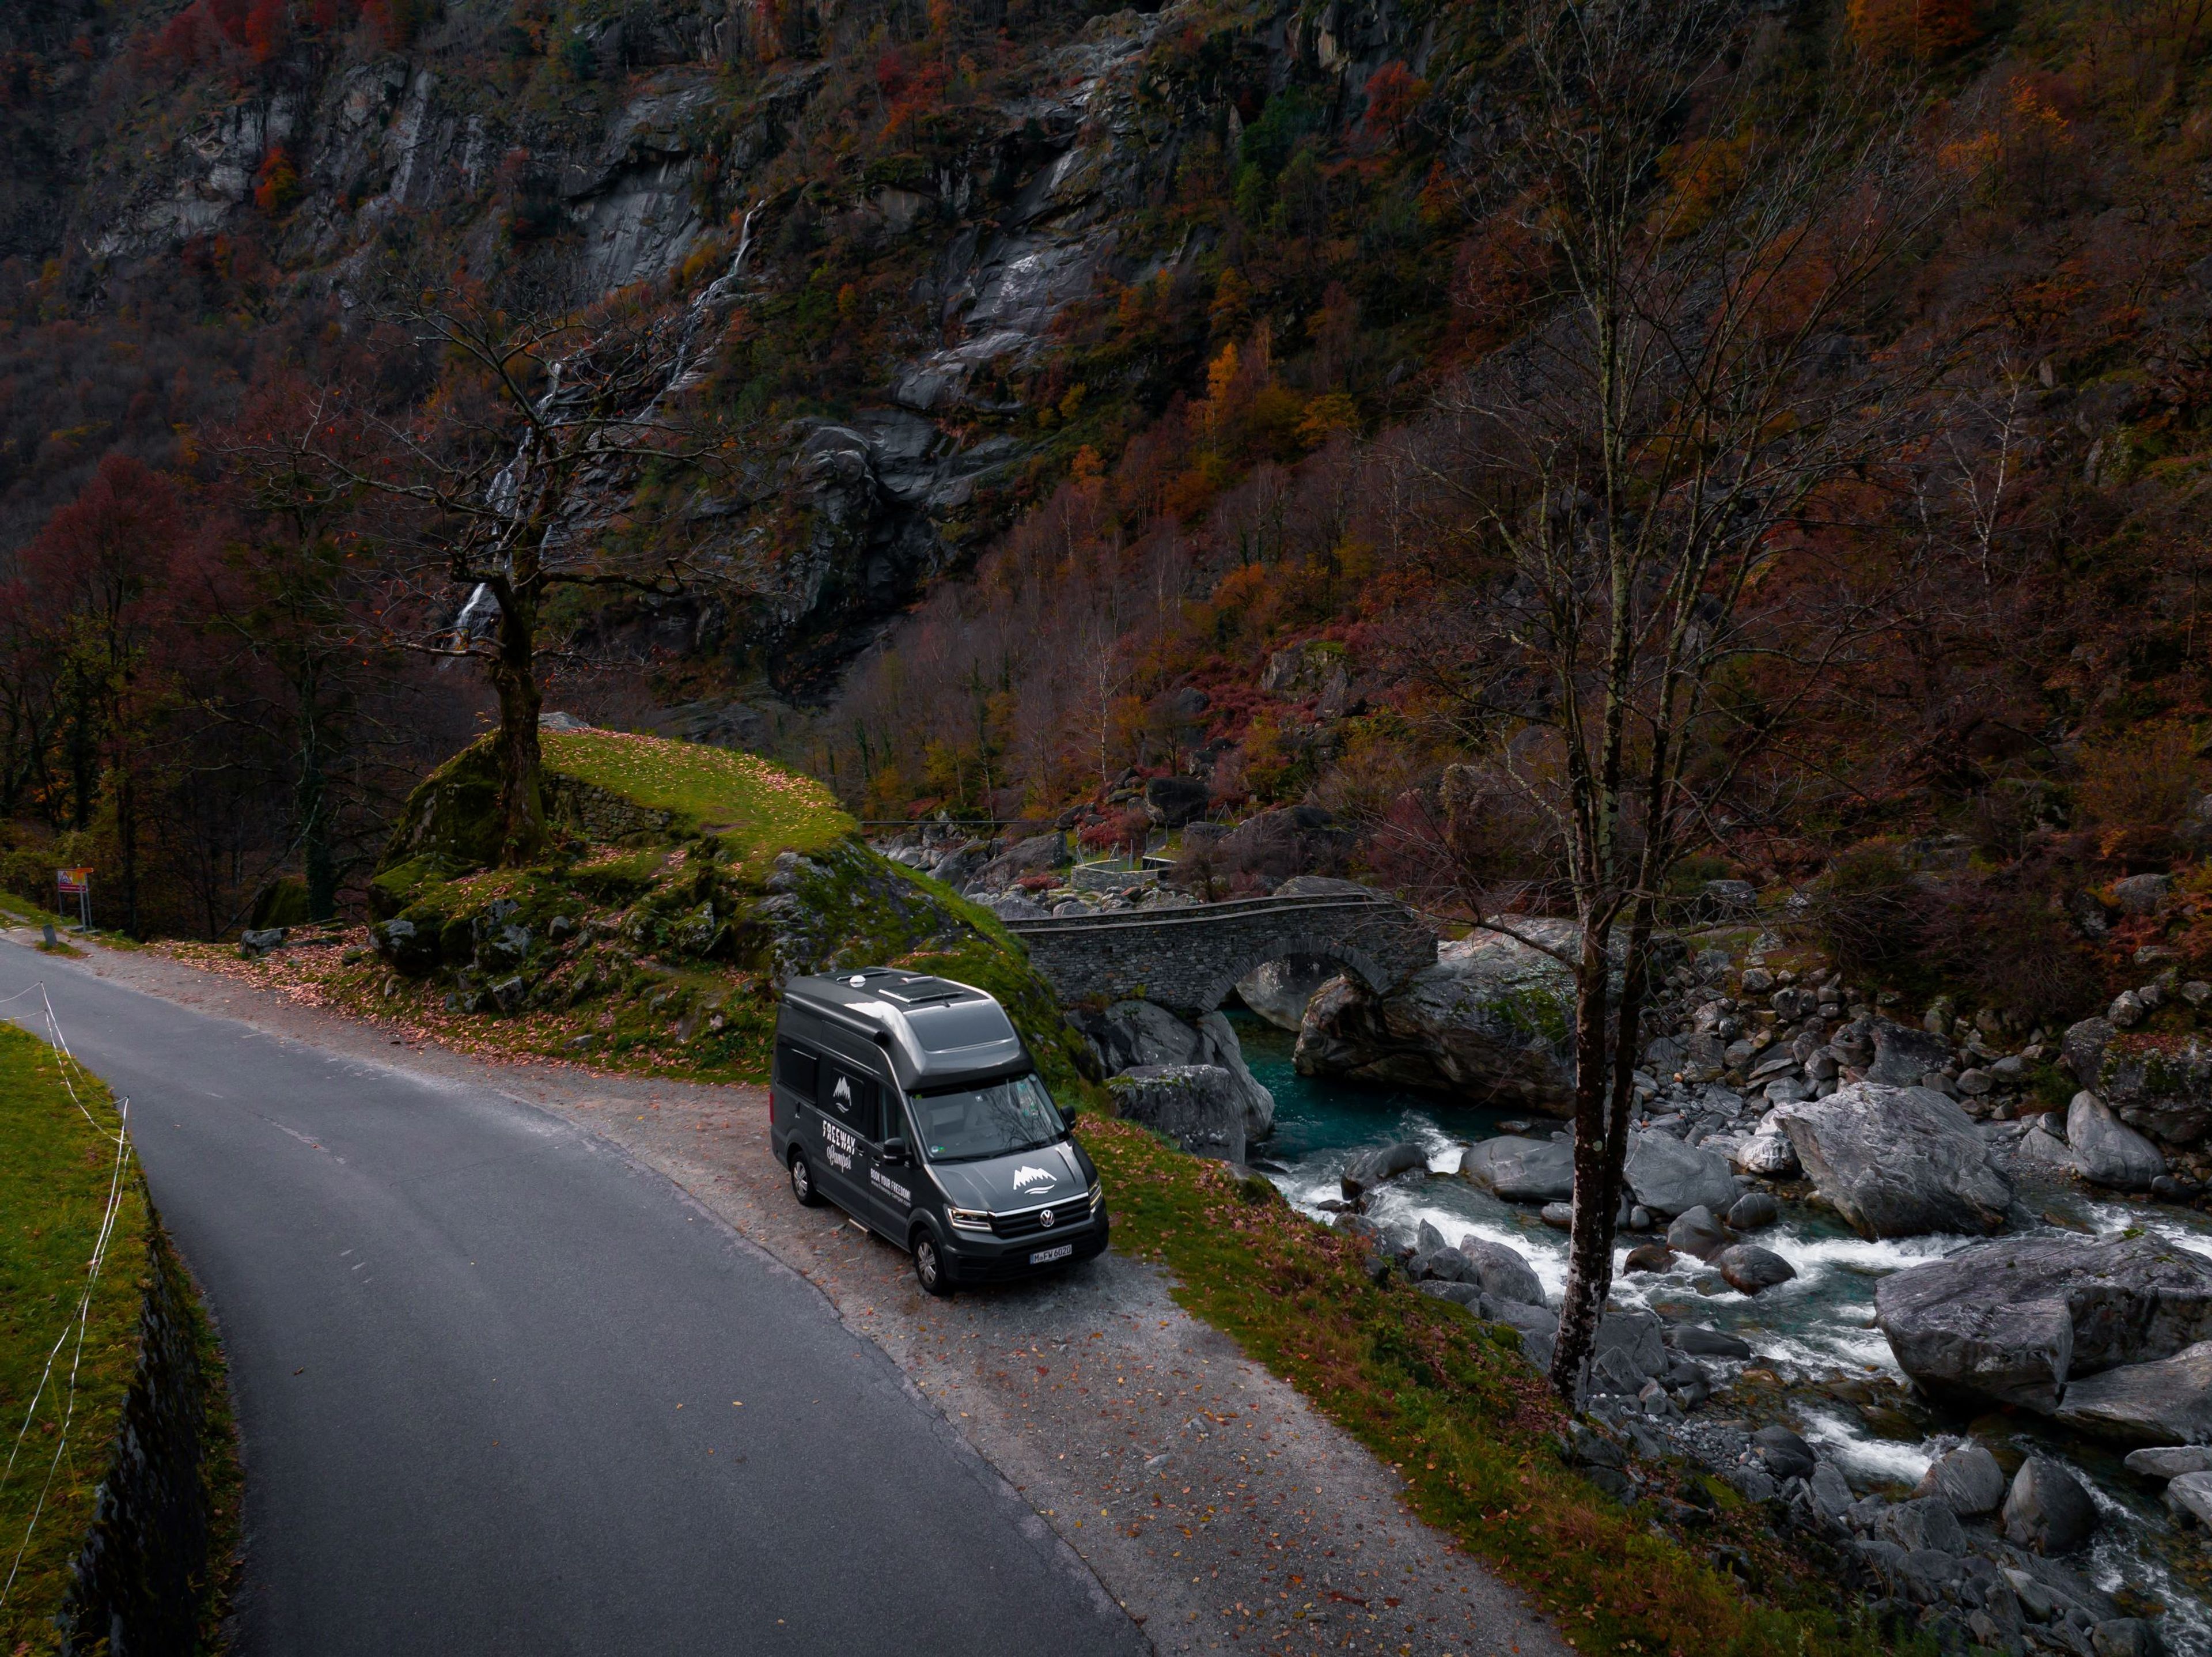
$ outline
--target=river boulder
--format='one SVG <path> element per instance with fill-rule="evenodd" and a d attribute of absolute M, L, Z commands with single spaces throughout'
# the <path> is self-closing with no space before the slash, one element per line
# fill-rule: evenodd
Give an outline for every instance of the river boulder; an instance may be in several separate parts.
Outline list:
<path fill-rule="evenodd" d="M 1106 1085 L 1120 1115 L 1162 1134 L 1191 1154 L 1241 1164 L 1246 1160 L 1245 1100 L 1233 1077 L 1219 1066 L 1198 1064 L 1146 1065 L 1109 1078 Z"/>
<path fill-rule="evenodd" d="M 1875 1020 L 1873 1026 L 1874 1054 L 1865 1070 L 1865 1081 L 1895 1087 L 1918 1087 L 1927 1074 L 1942 1069 L 1952 1056 L 1945 1039 L 1927 1031 L 1898 1024 L 1887 1019 Z"/>
<path fill-rule="evenodd" d="M 2140 1445 L 2169 1445 L 2179 1441 L 2212 1441 L 2212 1340 L 2192 1345 L 2168 1358 L 2119 1367 L 2069 1382 L 2057 1413 L 2057 1419 L 2086 1434 Z"/>
<path fill-rule="evenodd" d="M 1245 1106 L 1247 1138 L 1262 1139 L 1272 1130 L 1274 1103 L 1272 1093 L 1250 1075 L 1232 1026 L 1220 1012 L 1207 1013 L 1193 1026 L 1154 1002 L 1130 1001 L 1115 1003 L 1097 1013 L 1077 1013 L 1070 1020 L 1093 1042 L 1105 1069 L 1111 1075 L 1158 1065 L 1214 1065 L 1229 1073 Z"/>
<path fill-rule="evenodd" d="M 2212 1337 L 2212 1261 L 2145 1237 L 2086 1240 L 2046 1234 L 1975 1244 L 1941 1260 L 1892 1274 L 1876 1287 L 1876 1319 L 1901 1367 L 1920 1386 L 1937 1394 L 2018 1404 L 2046 1415 L 2056 1413 L 2071 1380 L 2105 1370 L 2166 1358 Z"/>
<path fill-rule="evenodd" d="M 1539 1140 L 1515 1136 L 1503 1136 L 1469 1145 L 1463 1154 L 1460 1173 L 1465 1178 L 1506 1202 L 1547 1203 L 1571 1197 L 1574 1179 L 1572 1147 L 1567 1141 Z"/>
<path fill-rule="evenodd" d="M 1361 1154 L 1352 1160 L 1340 1177 L 1340 1187 L 1346 1200 L 1356 1202 L 1368 1192 L 1404 1173 L 1418 1170 L 1426 1173 L 1429 1160 L 1426 1148 L 1416 1142 L 1404 1142 Z"/>
<path fill-rule="evenodd" d="M 2067 1116 L 2067 1140 L 2084 1179 L 2093 1184 L 2125 1191 L 2148 1191 L 2152 1182 L 2167 1171 L 2165 1158 L 2148 1139 L 2125 1124 L 2093 1093 L 2083 1091 L 2074 1095 Z"/>
<path fill-rule="evenodd" d="M 1527 1258 L 1511 1246 L 1470 1234 L 1460 1240 L 1457 1250 L 1469 1260 L 1474 1280 L 1487 1296 L 1498 1301 L 1542 1307 L 1547 1301 L 1541 1284 Z"/>
<path fill-rule="evenodd" d="M 1931 1465 L 1915 1491 L 1916 1496 L 1940 1500 L 1960 1517 L 1978 1517 L 1998 1510 L 2008 1489 L 2002 1468 L 1992 1453 L 1980 1444 L 1967 1444 L 1944 1454 Z"/>
<path fill-rule="evenodd" d="M 1348 976 L 1332 979 L 1310 998 L 1293 1060 L 1300 1073 L 1471 1094 L 1482 1102 L 1564 1117 L 1572 1110 L 1573 1064 L 1567 1040 L 1573 1006 L 1572 976 L 1567 966 L 1531 944 L 1494 933 L 1480 932 L 1468 939 L 1439 944 L 1437 961 L 1379 998 Z M 1571 923 L 1529 919 L 1517 927 L 1558 947 L 1571 947 L 1575 933 Z"/>
<path fill-rule="evenodd" d="M 2004 1226 L 2014 1198 L 2011 1183 L 1995 1166 L 1973 1121 L 1952 1100 L 1928 1087 L 1887 1086 L 1869 1081 L 1845 1086 L 1826 1099 L 1779 1106 L 1773 1114 L 1788 1135 L 1818 1194 L 1862 1234 L 1872 1238 L 1909 1236 L 1935 1232 L 1989 1233 Z"/>
<path fill-rule="evenodd" d="M 2079 1076 L 2103 1100 L 2120 1123 L 2161 1143 L 2183 1147 L 2201 1142 L 2212 1129 L 2212 1047 L 2193 1035 L 2172 1049 L 2136 1035 L 2116 1037 L 2099 1051 L 2095 1070 Z M 2074 1030 L 2067 1035 L 2071 1052 Z"/>
<path fill-rule="evenodd" d="M 1728 1162 L 1719 1155 L 1687 1144 L 1660 1130 L 1630 1134 L 1626 1165 L 1626 1181 L 1637 1202 L 1657 1214 L 1671 1217 L 1699 1207 L 1723 1212 L 1733 1203 L 1738 1191 Z"/>
<path fill-rule="evenodd" d="M 1735 1244 L 1721 1251 L 1715 1262 L 1726 1282 L 1745 1295 L 1754 1295 L 1796 1277 L 1796 1271 L 1786 1260 L 1771 1251 L 1750 1244 Z"/>
<path fill-rule="evenodd" d="M 2093 1500 L 2079 1481 L 2056 1462 L 2039 1456 L 2029 1456 L 2015 1475 L 2002 1509 L 2004 1536 L 2015 1545 L 2047 1556 L 2070 1552 L 2086 1543 L 2097 1526 L 2097 1512 Z"/>

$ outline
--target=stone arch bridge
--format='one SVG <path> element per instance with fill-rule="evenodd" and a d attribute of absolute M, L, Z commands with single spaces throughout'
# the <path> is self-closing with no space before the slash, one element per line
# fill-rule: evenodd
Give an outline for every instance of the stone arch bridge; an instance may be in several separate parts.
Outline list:
<path fill-rule="evenodd" d="M 1006 927 L 1026 945 L 1032 965 L 1066 1003 L 1144 999 L 1185 1016 L 1196 1017 L 1218 1008 L 1237 982 L 1263 964 L 1297 954 L 1335 961 L 1379 995 L 1437 961 L 1436 935 L 1407 906 L 1380 894 L 1334 893 L 1231 901 L 1150 912 L 1141 911 L 1009 922 Z"/>

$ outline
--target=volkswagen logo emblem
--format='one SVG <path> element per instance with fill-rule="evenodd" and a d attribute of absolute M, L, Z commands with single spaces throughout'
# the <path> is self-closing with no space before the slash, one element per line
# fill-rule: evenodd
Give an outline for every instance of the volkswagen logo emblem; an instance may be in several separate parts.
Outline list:
<path fill-rule="evenodd" d="M 1039 1219 L 1040 1227 L 1049 1229 L 1055 1224 L 1055 1218 L 1053 1209 L 1047 1208 L 1040 1211 Z"/>

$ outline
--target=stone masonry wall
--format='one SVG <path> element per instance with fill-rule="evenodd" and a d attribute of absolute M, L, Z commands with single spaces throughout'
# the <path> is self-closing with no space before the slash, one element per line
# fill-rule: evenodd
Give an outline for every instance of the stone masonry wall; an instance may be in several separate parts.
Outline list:
<path fill-rule="evenodd" d="M 1293 955 L 1315 955 L 1340 964 L 1379 995 L 1436 961 L 1436 937 L 1406 906 L 1380 898 L 1255 899 L 1152 914 L 1135 912 L 1009 923 L 1009 929 L 1024 942 L 1033 966 L 1067 1003 L 1145 999 L 1178 1013 L 1196 1016 L 1218 1006 L 1235 983 L 1261 964 Z"/>

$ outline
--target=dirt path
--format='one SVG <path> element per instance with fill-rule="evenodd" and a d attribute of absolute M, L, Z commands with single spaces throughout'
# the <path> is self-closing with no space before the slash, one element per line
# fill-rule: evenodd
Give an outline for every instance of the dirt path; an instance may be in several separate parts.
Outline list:
<path fill-rule="evenodd" d="M 829 1210 L 799 1209 L 768 1152 L 765 1090 L 630 1079 L 558 1064 L 495 1064 L 416 1044 L 258 987 L 147 953 L 97 950 L 83 961 L 55 960 L 56 972 L 85 972 L 357 1059 L 477 1082 L 586 1126 L 687 1189 L 701 1203 L 815 1283 L 851 1326 L 874 1340 L 1085 1560 L 1164 1653 L 1559 1654 L 1569 1649 L 1512 1591 L 1403 1507 L 1401 1483 L 1372 1456 L 1215 1331 L 1173 1304 L 1163 1273 L 1114 1252 L 1061 1278 L 933 1301 L 917 1289 L 903 1254 Z"/>

